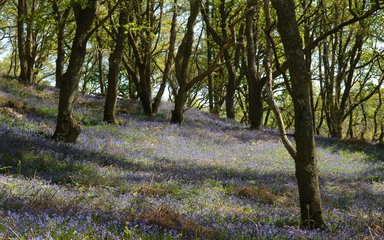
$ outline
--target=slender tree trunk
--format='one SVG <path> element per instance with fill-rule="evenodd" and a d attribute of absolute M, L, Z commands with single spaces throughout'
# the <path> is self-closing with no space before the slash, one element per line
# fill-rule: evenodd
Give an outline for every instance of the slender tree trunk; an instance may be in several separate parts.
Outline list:
<path fill-rule="evenodd" d="M 247 51 L 246 56 L 247 59 L 246 63 L 247 67 L 246 74 L 248 82 L 249 90 L 248 94 L 249 110 L 249 121 L 251 128 L 259 130 L 263 129 L 263 103 L 262 90 L 266 82 L 259 78 L 258 73 L 256 67 L 256 54 L 257 44 L 255 40 L 255 25 L 259 24 L 254 20 L 255 15 L 258 15 L 258 13 L 254 11 L 247 14 L 246 19 L 246 38 L 247 42 L 246 47 Z M 249 0 L 247 4 L 248 8 L 254 7 L 256 3 Z"/>
<path fill-rule="evenodd" d="M 33 30 L 35 4 L 34 2 L 30 3 L 26 0 L 18 0 L 18 15 L 17 24 L 18 46 L 19 53 L 20 71 L 20 75 L 19 77 L 22 82 L 27 84 L 31 84 L 35 82 L 35 75 L 34 71 L 35 59 L 35 52 L 32 46 L 35 42 L 34 38 L 35 38 Z M 28 9 L 30 12 L 29 14 Z"/>
<path fill-rule="evenodd" d="M 25 44 L 25 51 L 27 59 L 27 82 L 30 84 L 35 83 L 35 74 L 34 70 L 36 53 L 35 46 L 34 47 L 35 41 L 35 33 L 33 28 L 34 18 L 34 13 L 36 9 L 35 2 L 33 1 L 31 5 L 29 7 L 31 12 L 27 18 L 26 25 L 27 23 L 27 36 Z M 26 11 L 28 11 L 28 8 L 27 9 Z"/>
<path fill-rule="evenodd" d="M 26 30 L 25 25 L 25 20 L 27 16 L 27 4 L 26 0 L 18 0 L 17 11 L 18 11 L 17 22 L 17 34 L 18 52 L 20 67 L 20 73 L 19 77 L 22 82 L 27 83 L 28 83 L 28 66 L 26 48 L 26 38 L 25 34 Z"/>
<path fill-rule="evenodd" d="M 191 79 L 189 75 L 190 73 L 190 60 L 192 52 L 192 48 L 194 39 L 194 27 L 197 16 L 199 12 L 200 7 L 202 0 L 195 0 L 190 2 L 190 7 L 191 9 L 187 24 L 187 28 L 181 43 L 179 46 L 175 59 L 175 63 L 176 77 L 179 87 L 175 99 L 175 108 L 172 112 L 172 116 L 171 123 L 182 123 L 183 119 L 183 108 L 185 104 L 187 99 L 188 93 L 195 85 L 207 77 L 215 70 L 217 65 L 219 61 L 222 57 L 225 51 L 227 51 L 233 44 L 228 43 L 221 47 L 214 61 L 207 69 Z"/>
<path fill-rule="evenodd" d="M 380 142 L 378 143 L 384 146 L 384 124 L 381 124 L 381 131 L 378 141 Z"/>
<path fill-rule="evenodd" d="M 235 69 L 228 53 L 227 51 L 225 54 L 224 52 L 224 58 L 226 63 L 226 67 L 228 72 L 228 82 L 226 88 L 225 102 L 226 104 L 226 114 L 228 119 L 235 119 L 235 114 L 234 99 L 236 88 L 236 74 Z"/>
<path fill-rule="evenodd" d="M 347 134 L 351 140 L 352 139 L 354 138 L 353 129 L 353 114 L 351 113 L 353 113 L 352 111 L 349 115 L 349 119 L 348 132 Z"/>
<path fill-rule="evenodd" d="M 62 84 L 63 79 L 64 67 L 65 50 L 64 49 L 64 25 L 66 24 L 59 24 L 58 28 L 57 39 L 57 45 L 58 43 L 57 50 L 56 68 L 56 72 L 55 74 L 56 78 L 56 82 L 55 86 L 56 88 L 60 88 Z"/>
<path fill-rule="evenodd" d="M 32 52 L 32 45 L 34 42 L 34 35 L 32 27 L 33 21 L 33 13 L 28 17 L 27 26 L 27 33 L 25 46 L 25 50 L 27 62 L 27 81 L 30 85 L 31 84 L 35 82 L 34 76 L 34 73 L 35 57 Z M 34 7 L 32 4 L 32 8 L 31 10 L 32 12 L 34 11 Z"/>
<path fill-rule="evenodd" d="M 361 104 L 361 110 L 363 117 L 363 121 L 362 123 L 363 127 L 360 134 L 360 140 L 366 141 L 367 140 L 365 135 L 368 128 L 368 124 L 367 115 L 364 104 Z"/>
<path fill-rule="evenodd" d="M 97 54 L 97 62 L 99 74 L 98 77 L 99 81 L 100 91 L 101 96 L 105 96 L 105 90 L 103 64 L 103 46 L 101 37 L 98 34 L 97 36 L 97 47 L 98 45 Z"/>
<path fill-rule="evenodd" d="M 55 80 L 56 78 L 55 86 L 56 88 L 60 88 L 62 84 L 64 71 L 65 51 L 65 33 L 66 21 L 68 17 L 70 12 L 70 8 L 65 9 L 63 13 L 60 12 L 59 7 L 57 1 L 52 1 L 52 5 L 53 11 L 55 15 L 56 24 L 57 24 L 56 30 L 57 38 L 57 50 L 56 65 Z"/>
<path fill-rule="evenodd" d="M 175 59 L 175 65 L 176 77 L 179 87 L 179 88 L 175 97 L 175 107 L 172 113 L 171 123 L 177 123 L 179 124 L 183 122 L 183 115 L 184 111 L 183 109 L 186 102 L 188 89 L 187 90 L 187 85 L 189 80 L 190 68 L 190 59 L 192 52 L 192 47 L 194 39 L 194 27 L 197 16 L 199 12 L 202 0 L 194 0 L 190 2 L 190 15 L 188 19 L 186 30 L 185 34 L 179 47 Z"/>
<path fill-rule="evenodd" d="M 108 84 L 106 99 L 104 107 L 104 121 L 113 124 L 117 124 L 116 115 L 116 108 L 118 89 L 118 82 L 120 70 L 126 38 L 125 26 L 128 22 L 128 14 L 126 9 L 122 9 L 120 12 L 119 21 L 118 35 L 116 41 L 115 46 L 110 56 L 109 61 Z"/>
<path fill-rule="evenodd" d="M 277 105 L 274 100 L 273 93 L 273 75 L 272 60 L 273 52 L 272 41 L 270 35 L 270 30 L 272 25 L 271 20 L 270 6 L 268 0 L 264 0 L 263 4 L 265 20 L 266 25 L 265 36 L 266 41 L 264 61 L 263 62 L 266 72 L 266 76 L 267 80 L 266 85 L 266 90 L 267 94 L 266 101 L 270 108 L 268 111 L 266 119 L 267 119 L 271 109 L 276 119 L 276 120 L 280 134 L 281 139 L 285 147 L 291 156 L 295 159 L 297 152 L 293 145 L 288 138 L 286 132 L 285 126 L 280 109 Z"/>
<path fill-rule="evenodd" d="M 170 32 L 170 40 L 169 47 L 167 55 L 161 84 L 158 92 L 152 103 L 152 111 L 155 115 L 158 111 L 161 101 L 163 95 L 168 81 L 170 72 L 171 72 L 172 62 L 174 57 L 174 53 L 176 41 L 177 33 L 177 22 L 178 6 L 177 8 L 178 1 L 174 0 L 173 7 L 173 14 Z"/>
<path fill-rule="evenodd" d="M 208 94 L 209 108 L 209 112 L 212 113 L 214 112 L 214 93 L 213 79 L 212 75 L 209 75 L 208 78 Z M 210 65 L 212 61 L 212 45 L 207 36 L 207 59 L 208 65 Z M 209 6 L 209 1 L 207 1 L 207 5 Z"/>
<path fill-rule="evenodd" d="M 372 139 L 373 142 L 377 140 L 378 128 L 378 122 L 377 118 L 382 108 L 382 101 L 381 88 L 380 90 L 379 88 L 378 93 L 379 102 L 376 109 L 375 110 L 373 119 L 374 121 L 374 129 Z"/>
<path fill-rule="evenodd" d="M 85 59 L 86 51 L 86 46 L 92 30 L 92 26 L 95 20 L 98 3 L 98 0 L 89 0 L 86 7 L 83 7 L 81 3 L 75 2 L 72 5 L 74 11 L 76 23 L 76 32 L 73 40 L 69 62 L 67 70 L 63 76 L 63 83 L 60 90 L 58 114 L 56 128 L 53 138 L 67 142 L 75 143 L 80 133 L 80 127 L 76 120 L 73 117 L 73 110 L 75 98 L 78 91 L 81 70 Z"/>
<path fill-rule="evenodd" d="M 314 134 L 310 98 L 310 81 L 309 72 L 304 57 L 302 42 L 295 15 L 295 6 L 293 0 L 272 0 L 272 4 L 276 10 L 278 18 L 278 28 L 283 44 L 292 83 L 294 109 L 295 115 L 295 132 L 294 137 L 296 141 L 296 154 L 295 159 L 296 176 L 298 184 L 302 226 L 313 228 L 321 228 L 325 225 L 322 216 L 322 210 L 318 177 L 318 171 L 316 162 Z"/>
<path fill-rule="evenodd" d="M 173 13 L 173 14 L 170 33 L 170 40 L 169 47 L 167 55 L 161 84 L 158 92 L 152 103 L 152 111 L 155 115 L 158 111 L 161 101 L 163 95 L 168 81 L 169 75 L 171 71 L 172 63 L 175 47 L 177 32 L 177 14 L 178 10 L 177 5 L 177 0 L 174 0 Z"/>

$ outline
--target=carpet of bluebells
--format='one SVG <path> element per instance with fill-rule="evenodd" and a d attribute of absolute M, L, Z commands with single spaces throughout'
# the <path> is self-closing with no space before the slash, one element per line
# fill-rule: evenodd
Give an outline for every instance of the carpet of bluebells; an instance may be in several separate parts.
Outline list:
<path fill-rule="evenodd" d="M 49 87 L 20 86 L 16 81 L 0 80 L 0 179 L 0 239 L 384 239 L 384 151 L 382 147 L 362 142 L 341 142 L 334 139 L 317 138 L 317 151 L 324 215 L 328 227 L 325 231 L 299 229 L 298 197 L 294 173 L 294 163 L 284 148 L 275 130 L 253 131 L 238 123 L 221 119 L 216 116 L 192 109 L 186 111 L 184 124 L 180 126 L 168 123 L 172 104 L 164 103 L 157 117 L 150 119 L 140 114 L 140 108 L 136 101 L 119 100 L 119 127 L 102 123 L 103 99 L 99 97 L 81 96 L 77 99 L 75 117 L 82 123 L 82 131 L 77 144 L 62 143 L 51 140 L 55 125 L 58 91 Z"/>

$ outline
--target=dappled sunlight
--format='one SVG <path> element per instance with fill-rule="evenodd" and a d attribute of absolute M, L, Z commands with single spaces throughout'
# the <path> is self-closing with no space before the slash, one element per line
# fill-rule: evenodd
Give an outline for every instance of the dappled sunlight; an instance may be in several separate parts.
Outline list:
<path fill-rule="evenodd" d="M 45 100 L 36 98 L 33 103 L 26 100 L 26 109 L 33 105 L 35 110 L 28 112 L 22 120 L 1 113 L 0 132 L 0 211 L 3 221 L 0 225 L 0 238 L 32 238 L 43 237 L 119 239 L 147 237 L 152 238 L 216 238 L 220 239 L 299 238 L 304 236 L 319 239 L 325 236 L 336 239 L 344 239 L 354 236 L 366 236 L 369 231 L 382 235 L 384 188 L 382 182 L 383 162 L 371 160 L 372 156 L 366 151 L 349 151 L 342 149 L 335 151 L 334 144 L 318 144 L 318 162 L 325 217 L 331 228 L 325 232 L 298 229 L 299 219 L 298 197 L 294 169 L 294 162 L 286 151 L 274 130 L 252 131 L 235 122 L 227 122 L 207 114 L 191 114 L 191 124 L 173 125 L 164 120 L 147 120 L 136 114 L 122 115 L 120 127 L 103 123 L 85 125 L 76 145 L 51 141 L 54 105 Z M 93 107 L 93 98 L 88 96 L 86 100 L 87 108 Z M 88 109 L 86 114 L 80 107 L 79 116 L 83 117 L 94 110 Z M 199 117 L 201 122 L 208 121 L 207 125 L 195 124 Z M 166 103 L 160 110 L 165 112 L 169 110 Z M 42 106 L 46 106 L 47 111 L 36 111 Z"/>

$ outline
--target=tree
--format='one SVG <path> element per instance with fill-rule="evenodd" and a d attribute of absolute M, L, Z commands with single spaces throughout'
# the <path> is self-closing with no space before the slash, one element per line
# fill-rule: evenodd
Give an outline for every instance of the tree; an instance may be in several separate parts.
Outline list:
<path fill-rule="evenodd" d="M 179 124 L 183 122 L 184 106 L 187 100 L 188 96 L 188 92 L 199 82 L 212 73 L 215 69 L 220 59 L 228 48 L 232 46 L 232 43 L 229 43 L 222 46 L 216 57 L 215 61 L 204 71 L 200 73 L 196 76 L 190 79 L 190 60 L 192 53 L 192 49 L 194 38 L 194 28 L 196 19 L 198 15 L 202 0 L 194 0 L 190 2 L 190 14 L 187 23 L 186 30 L 180 45 L 179 45 L 177 53 L 175 59 L 175 65 L 176 77 L 178 85 L 178 89 L 175 98 L 175 105 L 174 109 L 172 113 L 171 123 L 177 123 Z"/>
<path fill-rule="evenodd" d="M 253 11 L 249 11 L 246 18 L 246 53 L 245 70 L 249 88 L 248 92 L 249 92 L 248 100 L 249 104 L 249 111 L 248 116 L 251 128 L 260 130 L 263 129 L 263 89 L 266 82 L 266 78 L 261 78 L 259 73 L 257 69 L 258 62 L 258 58 L 257 47 L 258 43 L 257 34 L 259 26 L 258 25 L 258 16 L 259 18 L 258 7 L 259 1 L 248 0 L 247 5 L 248 9 L 253 9 Z"/>
<path fill-rule="evenodd" d="M 217 9 L 219 9 L 219 13 L 217 19 L 220 31 L 217 31 L 211 22 L 215 19 L 209 15 L 211 7 L 213 13 L 216 8 L 215 2 L 212 2 L 212 7 L 208 0 L 205 7 L 201 10 L 206 27 L 206 31 L 213 40 L 219 47 L 223 47 L 224 45 L 234 41 L 235 35 L 233 18 L 240 12 L 238 11 L 232 11 L 234 7 L 234 2 L 228 2 L 224 0 L 221 0 Z M 226 84 L 226 92 L 225 97 L 226 115 L 228 119 L 235 119 L 235 104 L 234 100 L 236 88 L 238 87 L 241 76 L 237 73 L 240 67 L 241 48 L 238 45 L 233 53 L 227 50 L 223 54 L 224 61 L 226 70 L 227 70 L 228 80 Z M 213 109 L 213 94 L 212 83 L 209 84 L 210 90 L 210 102 L 211 100 L 210 108 Z M 239 28 L 239 36 L 242 36 L 244 28 L 243 25 Z M 208 45 L 207 47 L 209 51 L 208 57 L 211 58 L 210 42 L 208 40 Z M 207 63 L 210 64 L 211 60 Z"/>
<path fill-rule="evenodd" d="M 106 99 L 104 107 L 104 120 L 110 123 L 115 124 L 117 123 L 116 118 L 116 106 L 118 90 L 118 82 L 120 67 L 122 61 L 123 53 L 127 35 L 126 30 L 128 22 L 128 11 L 125 7 L 120 10 L 119 20 L 119 24 L 114 48 L 111 53 L 109 59 L 108 85 Z"/>
<path fill-rule="evenodd" d="M 343 134 L 343 123 L 352 113 L 355 109 L 371 98 L 378 89 L 382 83 L 381 79 L 377 85 L 371 89 L 367 89 L 373 79 L 379 78 L 375 74 L 378 62 L 378 50 L 375 43 L 369 36 L 370 22 L 373 23 L 373 19 L 366 19 L 350 25 L 329 36 L 327 40 L 322 42 L 319 46 L 320 64 L 319 64 L 321 95 L 323 99 L 323 107 L 330 137 L 342 138 Z M 325 11 L 322 11 L 320 33 L 327 31 L 327 19 L 330 18 L 335 22 L 344 21 L 357 10 L 347 5 L 347 1 L 342 1 L 333 4 L 332 6 L 321 6 L 321 7 L 330 9 L 334 12 L 331 16 L 327 16 Z M 359 7 L 361 12 L 366 8 L 368 4 L 364 3 Z"/>
<path fill-rule="evenodd" d="M 76 95 L 78 90 L 81 70 L 85 59 L 87 43 L 94 30 L 92 27 L 95 21 L 99 2 L 98 0 L 88 0 L 84 2 L 74 1 L 71 4 L 75 16 L 76 28 L 75 35 L 73 39 L 69 61 L 67 69 L 63 76 L 63 83 L 60 91 L 58 112 L 56 129 L 54 134 L 54 138 L 60 140 L 73 143 L 77 141 L 78 136 L 80 133 L 80 126 L 74 118 L 73 115 L 73 109 Z"/>
<path fill-rule="evenodd" d="M 296 143 L 296 153 L 293 157 L 295 161 L 296 177 L 298 184 L 300 204 L 301 220 L 301 225 L 311 227 L 322 228 L 324 225 L 321 202 L 315 151 L 315 145 L 312 116 L 310 97 L 310 89 L 311 81 L 308 67 L 305 61 L 302 42 L 295 15 L 295 6 L 293 0 L 272 0 L 272 4 L 277 13 L 278 19 L 278 28 L 284 48 L 292 85 L 292 97 L 294 106 L 295 120 L 295 132 L 294 136 Z"/>
<path fill-rule="evenodd" d="M 176 39 L 177 13 L 177 0 L 174 1 L 172 11 L 173 12 L 170 29 L 169 38 L 169 44 L 164 43 L 160 43 L 163 37 L 161 32 L 165 15 L 164 12 L 168 6 L 164 6 L 164 1 L 158 1 L 148 0 L 146 1 L 139 1 L 132 4 L 131 19 L 131 25 L 128 32 L 128 43 L 131 56 L 124 59 L 124 64 L 131 79 L 135 84 L 144 112 L 147 116 L 151 116 L 157 113 L 162 97 L 164 93 L 171 69 Z M 155 65 L 162 76 L 156 95 L 153 99 L 153 78 L 157 73 L 154 67 Z M 156 58 L 159 57 L 165 64 L 159 64 Z M 167 50 L 163 51 L 163 44 L 168 46 Z M 164 67 L 159 66 L 164 65 Z"/>
<path fill-rule="evenodd" d="M 31 84 L 36 82 L 36 77 L 43 63 L 47 58 L 49 54 L 50 44 L 52 40 L 53 33 L 48 30 L 52 25 L 46 13 L 48 6 L 47 2 L 45 1 L 18 0 L 17 7 L 17 35 L 18 55 L 20 67 L 20 73 L 19 77 L 20 81 L 27 84 Z"/>
<path fill-rule="evenodd" d="M 55 74 L 56 80 L 55 87 L 60 88 L 62 84 L 63 78 L 64 69 L 65 53 L 65 29 L 70 12 L 71 9 L 70 6 L 66 6 L 66 5 L 63 1 L 55 0 L 51 0 L 52 4 L 52 7 L 56 24 L 57 49 L 56 66 L 56 70 Z M 59 9 L 61 8 L 59 7 L 64 5 L 66 7 L 63 9 Z"/>

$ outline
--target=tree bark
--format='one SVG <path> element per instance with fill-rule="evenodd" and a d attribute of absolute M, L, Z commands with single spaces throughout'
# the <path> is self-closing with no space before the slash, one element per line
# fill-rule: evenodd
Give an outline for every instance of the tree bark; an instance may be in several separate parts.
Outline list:
<path fill-rule="evenodd" d="M 87 42 L 88 42 L 94 21 L 95 21 L 98 3 L 98 0 L 88 0 L 87 4 L 84 8 L 80 2 L 73 2 L 72 5 L 75 16 L 76 24 L 76 30 L 72 45 L 68 68 L 63 76 L 63 83 L 60 90 L 58 114 L 56 129 L 53 138 L 67 142 L 75 143 L 80 133 L 80 127 L 76 120 L 73 117 L 73 110 L 75 98 L 78 90 L 81 70 L 85 59 Z"/>
<path fill-rule="evenodd" d="M 257 43 L 255 40 L 255 25 L 259 24 L 254 20 L 255 15 L 259 15 L 256 11 L 252 11 L 247 14 L 246 19 L 246 41 L 247 39 L 246 47 L 247 51 L 246 52 L 246 75 L 248 83 L 249 88 L 248 92 L 249 114 L 249 122 L 252 129 L 263 130 L 263 99 L 262 94 L 263 88 L 265 84 L 265 79 L 261 79 L 258 75 L 256 67 L 256 55 Z M 252 1 L 248 1 L 247 5 L 249 9 L 250 8 L 255 7 L 256 2 Z"/>
<path fill-rule="evenodd" d="M 101 96 L 105 96 L 105 89 L 104 78 L 103 59 L 103 45 L 101 37 L 98 32 L 96 35 L 97 43 L 97 62 L 99 74 L 98 77 L 99 81 L 100 91 Z"/>
<path fill-rule="evenodd" d="M 372 139 L 373 142 L 377 140 L 378 130 L 378 118 L 377 120 L 380 110 L 381 112 L 382 106 L 382 100 L 381 89 L 379 89 L 378 92 L 378 98 L 379 102 L 375 110 L 373 119 L 374 121 L 374 127 Z"/>
<path fill-rule="evenodd" d="M 216 44 L 222 47 L 235 39 L 234 32 L 228 33 L 228 25 L 232 24 L 229 22 L 230 16 L 230 12 L 225 8 L 229 7 L 225 5 L 229 2 L 224 1 L 226 0 L 221 0 L 219 6 L 218 6 L 220 14 L 218 19 L 221 31 L 219 34 L 211 24 L 211 20 L 215 18 L 214 11 L 210 11 L 210 7 L 215 8 L 216 6 L 214 2 L 211 3 L 207 1 L 204 8 L 202 8 L 202 12 L 203 18 L 206 24 L 206 28 L 207 32 L 212 38 Z M 239 83 L 238 82 L 239 77 L 236 71 L 239 67 L 240 51 L 238 47 L 235 52 L 231 54 L 229 51 L 224 52 L 224 61 L 225 65 L 228 75 L 228 79 L 225 88 L 225 95 L 223 100 L 225 100 L 226 115 L 228 119 L 235 119 L 235 101 L 234 101 L 236 89 Z M 208 81 L 208 91 L 210 98 L 210 106 L 211 112 L 218 112 L 214 110 L 214 98 L 213 94 L 214 90 L 213 85 L 212 76 L 209 76 Z M 208 52 L 208 65 L 211 61 L 212 53 L 212 46 L 208 40 L 207 46 Z M 240 27 L 240 31 L 242 35 L 243 27 Z"/>
<path fill-rule="evenodd" d="M 70 8 L 69 7 L 65 9 L 61 14 L 59 7 L 59 6 L 56 0 L 54 0 L 53 2 L 52 0 L 52 5 L 53 11 L 55 15 L 56 24 L 57 24 L 56 30 L 57 38 L 57 53 L 56 62 L 55 60 L 56 65 L 55 80 L 56 80 L 55 85 L 56 88 L 60 88 L 62 84 L 63 78 L 64 69 L 65 53 L 65 33 L 66 21 L 68 17 L 70 12 Z"/>
<path fill-rule="evenodd" d="M 294 109 L 295 115 L 295 132 L 294 137 L 296 141 L 296 154 L 295 159 L 296 176 L 298 184 L 301 215 L 301 225 L 305 227 L 314 228 L 321 228 L 325 225 L 322 215 L 322 210 L 318 177 L 318 171 L 316 163 L 314 134 L 310 98 L 310 79 L 309 70 L 305 62 L 302 41 L 295 15 L 295 8 L 293 0 L 272 0 L 273 6 L 276 10 L 278 18 L 278 29 L 282 40 L 292 84 Z"/>
<path fill-rule="evenodd" d="M 209 108 L 209 112 L 212 113 L 214 112 L 214 86 L 213 79 L 212 75 L 209 75 L 208 78 L 208 96 Z M 208 37 L 207 38 L 207 61 L 208 65 L 210 65 L 212 61 L 212 45 Z M 209 6 L 209 0 L 205 4 Z"/>
<path fill-rule="evenodd" d="M 35 22 L 34 18 L 37 5 L 34 1 L 30 3 L 26 0 L 18 0 L 17 10 L 18 14 L 17 19 L 17 34 L 19 55 L 20 71 L 19 79 L 26 84 L 31 84 L 35 83 L 35 78 L 37 73 L 35 73 L 34 69 L 36 61 L 36 50 L 37 46 L 36 42 L 35 29 L 36 26 L 33 25 Z"/>
<path fill-rule="evenodd" d="M 163 95 L 168 81 L 169 75 L 171 71 L 175 48 L 177 31 L 177 12 L 178 14 L 177 0 L 174 0 L 173 9 L 173 14 L 170 32 L 170 38 L 169 47 L 167 55 L 161 83 L 159 90 L 156 96 L 153 101 L 152 106 L 152 113 L 155 114 L 157 113 L 160 105 L 161 101 Z"/>
<path fill-rule="evenodd" d="M 56 72 L 55 74 L 56 78 L 56 82 L 55 86 L 56 88 L 60 88 L 62 84 L 63 75 L 64 71 L 64 60 L 65 56 L 64 43 L 64 29 L 63 25 L 59 24 L 58 23 L 57 42 L 58 46 L 57 47 L 57 51 L 56 68 Z"/>
<path fill-rule="evenodd" d="M 113 124 L 117 124 L 116 115 L 116 108 L 118 89 L 118 82 L 120 70 L 125 44 L 126 39 L 125 26 L 128 22 L 128 13 L 126 9 L 121 9 L 119 19 L 119 24 L 117 36 L 114 48 L 110 56 L 109 61 L 108 84 L 106 99 L 104 107 L 104 121 Z"/>
<path fill-rule="evenodd" d="M 183 122 L 184 120 L 183 116 L 184 112 L 184 108 L 188 95 L 187 96 L 187 91 L 184 89 L 179 89 L 177 94 L 175 98 L 175 105 L 174 110 L 172 110 L 171 124 L 172 123 L 177 123 L 179 124 Z"/>
<path fill-rule="evenodd" d="M 272 108 L 268 111 L 266 119 L 267 120 L 269 113 L 272 110 L 275 117 L 283 144 L 291 156 L 295 158 L 297 153 L 296 150 L 291 142 L 288 138 L 286 132 L 285 126 L 280 109 L 274 100 L 273 93 L 273 75 L 272 60 L 273 50 L 272 43 L 272 39 L 270 35 L 270 30 L 272 25 L 271 20 L 271 16 L 269 2 L 268 0 L 264 0 L 263 6 L 264 8 L 264 13 L 266 26 L 265 35 L 266 43 L 265 50 L 265 54 L 263 64 L 265 68 L 266 72 L 267 85 L 266 88 L 267 95 L 266 100 L 267 104 Z"/>
<path fill-rule="evenodd" d="M 17 19 L 17 37 L 18 49 L 18 53 L 20 68 L 20 73 L 19 78 L 22 82 L 27 83 L 28 83 L 28 65 L 27 61 L 26 44 L 27 44 L 26 40 L 25 31 L 26 33 L 25 24 L 25 20 L 27 16 L 27 1 L 25 0 L 18 0 L 17 10 L 18 14 Z"/>
<path fill-rule="evenodd" d="M 183 121 L 183 108 L 187 98 L 187 94 L 188 90 L 187 87 L 190 70 L 189 61 L 190 63 L 190 57 L 192 53 L 192 49 L 194 33 L 194 27 L 197 16 L 198 15 L 201 3 L 201 0 L 194 0 L 190 2 L 190 15 L 188 19 L 186 31 L 179 47 L 175 58 L 175 62 L 176 78 L 179 85 L 179 89 L 175 97 L 175 107 L 172 113 L 171 123 L 176 123 L 181 124 Z"/>
<path fill-rule="evenodd" d="M 250 127 L 251 129 L 262 130 L 263 128 L 263 100 L 262 95 L 263 89 L 265 84 L 260 82 L 260 80 L 255 81 L 254 79 L 249 79 L 250 81 L 248 82 L 249 86 L 249 93 L 248 91 L 249 97 L 249 121 Z"/>
<path fill-rule="evenodd" d="M 225 102 L 226 106 L 226 114 L 228 119 L 235 119 L 235 104 L 234 99 L 236 88 L 236 83 L 237 79 L 236 72 L 235 68 L 232 63 L 228 52 L 224 53 L 225 64 L 228 72 L 228 82 L 226 88 Z"/>

